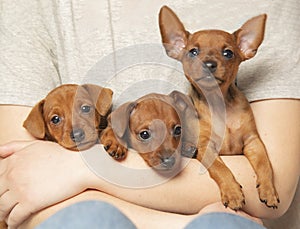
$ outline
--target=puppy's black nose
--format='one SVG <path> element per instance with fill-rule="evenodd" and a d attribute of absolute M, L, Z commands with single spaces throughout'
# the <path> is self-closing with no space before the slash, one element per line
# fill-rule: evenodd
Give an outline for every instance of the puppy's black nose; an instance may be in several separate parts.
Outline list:
<path fill-rule="evenodd" d="M 81 129 L 77 129 L 73 130 L 70 134 L 70 136 L 73 142 L 80 142 L 84 140 L 85 136 L 85 132 Z"/>
<path fill-rule="evenodd" d="M 171 156 L 172 157 L 166 157 L 161 159 L 162 163 L 162 164 L 165 168 L 169 169 L 173 167 L 176 161 L 175 157 Z"/>
<path fill-rule="evenodd" d="M 217 67 L 217 63 L 214 61 L 208 61 L 204 62 L 204 63 L 207 68 L 208 68 L 211 73 L 214 73 L 216 71 Z"/>

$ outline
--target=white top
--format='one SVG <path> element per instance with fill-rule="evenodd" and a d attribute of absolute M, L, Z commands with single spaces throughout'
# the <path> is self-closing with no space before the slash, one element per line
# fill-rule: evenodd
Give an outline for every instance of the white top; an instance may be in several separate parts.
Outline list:
<path fill-rule="evenodd" d="M 113 89 L 115 105 L 130 100 L 134 100 L 143 95 L 150 92 L 167 93 L 175 89 L 185 92 L 188 84 L 182 72 L 180 63 L 167 57 L 162 46 L 158 23 L 158 12 L 162 5 L 167 5 L 174 10 L 184 24 L 186 29 L 192 32 L 202 29 L 221 29 L 234 33 L 247 19 L 262 13 L 268 13 L 265 39 L 254 58 L 242 63 L 238 77 L 238 85 L 243 90 L 250 101 L 271 98 L 300 98 L 300 30 L 299 26 L 300 6 L 298 0 L 250 0 L 170 0 L 166 1 L 150 0 L 65 0 L 61 1 L 15 0 L 1 0 L 0 39 L 0 104 L 7 104 L 34 105 L 56 86 L 67 83 L 95 83 Z"/>

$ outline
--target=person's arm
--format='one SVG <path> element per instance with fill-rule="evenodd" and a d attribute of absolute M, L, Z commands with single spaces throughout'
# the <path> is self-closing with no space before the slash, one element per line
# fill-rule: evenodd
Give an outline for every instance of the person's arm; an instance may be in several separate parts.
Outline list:
<path fill-rule="evenodd" d="M 1 127 L 0 136 L 0 145 L 13 141 L 18 140 L 34 140 L 34 137 L 33 137 L 27 132 L 25 128 L 22 127 L 23 123 L 30 111 L 31 111 L 32 107 L 23 106 L 7 105 L 0 105 L 0 112 L 1 116 L 0 121 L 0 129 Z"/>
<path fill-rule="evenodd" d="M 192 160 L 180 174 L 166 183 L 145 189 L 133 189 L 120 187 L 105 181 L 94 174 L 85 165 L 78 153 L 68 152 L 55 144 L 47 142 L 37 141 L 32 144 L 25 142 L 19 142 L 0 148 L 0 154 L 5 155 L 11 151 L 15 154 L 4 159 L 0 163 L 0 168 L 6 168 L 5 172 L 1 170 L 0 182 L 5 185 L 0 187 L 0 204 L 6 211 L 0 213 L 1 218 L 13 208 L 8 217 L 9 224 L 18 223 L 27 216 L 43 208 L 59 202 L 88 188 L 95 188 L 132 203 L 155 209 L 186 214 L 192 214 L 197 212 L 207 205 L 220 200 L 219 191 L 216 185 L 207 173 L 200 175 L 199 171 L 200 165 L 198 161 Z M 265 218 L 277 217 L 283 214 L 288 208 L 293 197 L 299 176 L 300 145 L 299 141 L 300 131 L 300 100 L 269 100 L 254 103 L 252 104 L 259 131 L 263 140 L 266 144 L 273 167 L 275 176 L 275 183 L 281 202 L 278 209 L 269 209 L 259 201 L 255 186 L 255 175 L 247 159 L 242 156 L 231 156 L 223 157 L 224 162 L 229 166 L 242 186 L 246 197 L 245 211 L 255 216 Z M 3 106 L 0 110 L 2 118 L 0 127 L 11 119 L 11 115 Z M 10 139 L 15 139 L 12 135 Z M 24 186 L 20 189 L 20 185 Z"/>
<path fill-rule="evenodd" d="M 267 148 L 270 160 L 273 166 L 275 181 L 275 185 L 280 197 L 280 203 L 278 209 L 267 208 L 259 199 L 256 188 L 256 177 L 253 170 L 250 165 L 249 161 L 243 156 L 223 156 L 222 158 L 226 164 L 232 171 L 237 179 L 243 187 L 243 190 L 246 197 L 246 203 L 244 210 L 254 216 L 261 218 L 275 218 L 284 214 L 288 208 L 293 198 L 297 185 L 300 173 L 300 144 L 299 140 L 300 136 L 300 100 L 267 100 L 251 103 L 253 109 L 259 132 Z M 192 160 L 184 170 L 176 177 L 164 184 L 143 190 L 129 190 L 128 192 L 122 191 L 117 187 L 112 188 L 110 185 L 101 186 L 102 190 L 119 197 L 150 208 L 154 208 L 166 211 L 171 211 L 186 214 L 192 214 L 197 212 L 206 205 L 220 200 L 219 190 L 214 182 L 207 173 L 200 175 L 199 171 L 200 165 L 198 161 Z M 95 184 L 97 180 L 90 182 Z"/>

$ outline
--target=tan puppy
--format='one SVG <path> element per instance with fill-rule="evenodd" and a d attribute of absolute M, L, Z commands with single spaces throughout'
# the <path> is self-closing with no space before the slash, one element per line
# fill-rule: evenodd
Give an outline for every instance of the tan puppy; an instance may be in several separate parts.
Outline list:
<path fill-rule="evenodd" d="M 273 183 L 273 171 L 265 147 L 258 134 L 252 111 L 246 98 L 234 83 L 241 62 L 254 57 L 258 48 L 263 40 L 266 15 L 260 15 L 249 20 L 239 29 L 232 34 L 219 30 L 205 30 L 192 33 L 187 32 L 182 23 L 171 9 L 165 6 L 161 10 L 159 16 L 159 24 L 163 43 L 167 53 L 171 57 L 181 61 L 186 76 L 192 86 L 191 93 L 192 100 L 199 115 L 201 131 L 197 147 L 197 159 L 202 162 L 218 185 L 220 189 L 222 201 L 224 205 L 236 210 L 241 208 L 245 202 L 242 188 L 226 165 L 218 155 L 244 154 L 251 164 L 257 176 L 257 186 L 260 200 L 270 207 L 277 208 L 279 199 Z M 220 106 L 209 106 L 209 100 L 216 101 L 223 100 L 226 112 L 226 119 L 222 121 L 222 116 L 219 112 Z M 224 123 L 225 128 L 224 135 L 221 135 L 219 130 L 212 128 L 212 114 L 216 117 L 214 122 Z M 217 142 L 223 140 L 218 150 Z"/>
<path fill-rule="evenodd" d="M 87 84 L 81 86 L 73 84 L 65 84 L 54 89 L 45 98 L 35 105 L 25 121 L 23 125 L 35 138 L 54 141 L 66 148 L 75 151 L 88 149 L 99 141 L 99 132 L 107 126 L 106 118 L 111 109 L 113 92 L 107 88 L 103 88 L 97 85 Z"/>
<path fill-rule="evenodd" d="M 116 160 L 121 160 L 125 158 L 128 152 L 128 148 L 132 148 L 137 151 L 149 166 L 159 170 L 168 170 L 176 168 L 180 163 L 180 154 L 183 147 L 187 154 L 195 150 L 194 139 L 190 138 L 188 134 L 184 131 L 188 129 L 187 125 L 193 125 L 193 119 L 195 125 L 198 126 L 198 116 L 189 97 L 177 91 L 173 91 L 170 95 L 154 94 L 156 93 L 146 95 L 135 101 L 123 104 L 110 114 L 108 121 L 108 127 L 101 133 L 101 142 L 105 147 L 108 153 Z M 187 124 L 186 120 L 191 120 Z"/>

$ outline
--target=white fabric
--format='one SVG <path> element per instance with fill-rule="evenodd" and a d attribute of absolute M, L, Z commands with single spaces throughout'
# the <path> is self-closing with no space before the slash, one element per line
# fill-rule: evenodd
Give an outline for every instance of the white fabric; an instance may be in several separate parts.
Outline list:
<path fill-rule="evenodd" d="M 165 93 L 173 89 L 186 91 L 187 82 L 180 69 L 180 64 L 166 56 L 162 47 L 158 24 L 158 14 L 160 7 L 164 4 L 170 6 L 183 22 L 187 30 L 191 32 L 201 29 L 215 28 L 233 32 L 237 29 L 248 19 L 261 13 L 268 13 L 267 27 L 265 39 L 258 52 L 257 56 L 241 65 L 238 80 L 238 85 L 251 101 L 269 98 L 300 98 L 300 50 L 299 46 L 300 36 L 299 22 L 300 14 L 300 5 L 298 0 L 275 0 L 271 1 L 263 0 L 192 0 L 160 1 L 132 0 L 128 1 L 114 0 L 59 0 L 55 1 L 21 0 L 0 0 L 1 8 L 0 19 L 0 104 L 8 104 L 33 105 L 42 98 L 53 88 L 63 83 L 76 83 L 81 84 L 86 82 L 95 83 L 112 88 L 115 92 L 114 97 L 117 104 L 137 97 L 141 94 L 153 91 Z M 152 47 L 149 43 L 157 45 Z"/>

